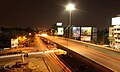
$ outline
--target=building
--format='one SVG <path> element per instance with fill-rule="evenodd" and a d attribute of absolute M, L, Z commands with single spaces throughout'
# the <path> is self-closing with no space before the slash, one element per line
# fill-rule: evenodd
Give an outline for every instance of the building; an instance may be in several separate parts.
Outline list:
<path fill-rule="evenodd" d="M 117 26 L 109 27 L 109 36 L 110 46 L 117 49 L 120 49 L 120 26 L 118 24 Z"/>
<path fill-rule="evenodd" d="M 109 38 L 110 44 L 109 44 L 112 48 L 119 49 L 120 49 L 120 17 L 115 17 L 113 18 L 112 19 L 112 25 L 114 26 L 110 27 L 109 28 Z"/>

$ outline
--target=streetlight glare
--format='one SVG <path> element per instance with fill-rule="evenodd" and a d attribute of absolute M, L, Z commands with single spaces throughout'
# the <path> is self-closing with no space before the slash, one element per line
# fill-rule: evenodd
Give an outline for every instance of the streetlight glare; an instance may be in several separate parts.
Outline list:
<path fill-rule="evenodd" d="M 66 10 L 71 10 L 69 11 L 75 10 L 75 8 L 74 4 L 70 3 L 66 6 Z"/>
<path fill-rule="evenodd" d="M 67 38 L 71 38 L 71 29 L 72 25 L 71 27 L 72 23 L 72 19 L 71 21 L 72 15 L 72 11 L 75 10 L 75 5 L 71 3 L 70 3 L 66 6 L 66 10 L 70 11 L 69 12 L 69 25 L 67 26 L 71 26 L 69 28 L 69 37 Z"/>

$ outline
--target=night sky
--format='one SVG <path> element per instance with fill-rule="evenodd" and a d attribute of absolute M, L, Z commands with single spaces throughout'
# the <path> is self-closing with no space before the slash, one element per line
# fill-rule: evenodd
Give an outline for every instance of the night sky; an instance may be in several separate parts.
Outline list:
<path fill-rule="evenodd" d="M 0 27 L 33 27 L 31 28 L 39 27 L 43 29 L 44 28 L 49 28 L 54 24 L 57 22 L 61 22 L 65 25 L 68 25 L 69 21 L 69 12 L 65 10 L 65 6 L 67 5 L 68 1 L 69 0 L 0 0 Z M 99 30 L 102 30 L 111 26 L 111 18 L 114 17 L 120 13 L 120 0 L 73 0 L 72 2 L 76 4 L 76 8 L 77 8 L 72 14 L 72 24 L 74 24 L 76 26 L 94 26 L 98 27 Z"/>

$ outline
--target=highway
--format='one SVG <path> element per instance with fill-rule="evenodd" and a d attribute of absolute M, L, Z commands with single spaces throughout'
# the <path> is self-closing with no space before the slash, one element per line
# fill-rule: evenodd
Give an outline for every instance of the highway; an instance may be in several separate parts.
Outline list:
<path fill-rule="evenodd" d="M 118 71 L 119 72 L 120 70 L 120 53 L 116 52 L 111 52 L 111 55 L 109 51 L 109 50 L 105 49 L 102 51 L 98 51 L 100 50 L 95 49 L 95 47 L 98 48 L 96 46 L 92 46 L 92 44 L 90 45 L 86 43 L 85 45 L 81 44 L 81 42 L 79 41 L 77 41 L 70 39 L 69 40 L 61 37 L 47 36 L 46 37 L 46 38 L 56 43 L 69 49 L 87 58 L 105 67 L 113 71 Z M 86 45 L 88 46 L 85 46 Z M 105 51 L 107 52 L 104 52 Z"/>
<path fill-rule="evenodd" d="M 61 62 L 57 56 L 53 53 L 45 53 L 46 58 L 45 58 L 47 62 L 47 65 L 51 67 L 52 71 L 53 72 L 72 72 L 65 64 Z M 49 50 L 46 46 L 40 39 L 36 34 L 36 40 L 37 44 L 36 42 L 38 48 L 39 46 L 40 48 L 41 49 L 37 48 L 40 50 L 44 51 Z"/>

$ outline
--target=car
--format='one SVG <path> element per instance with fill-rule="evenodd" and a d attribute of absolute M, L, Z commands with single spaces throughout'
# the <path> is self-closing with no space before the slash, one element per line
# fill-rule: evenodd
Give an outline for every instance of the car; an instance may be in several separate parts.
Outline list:
<path fill-rule="evenodd" d="M 103 45 L 103 47 L 110 47 L 110 45 Z"/>

